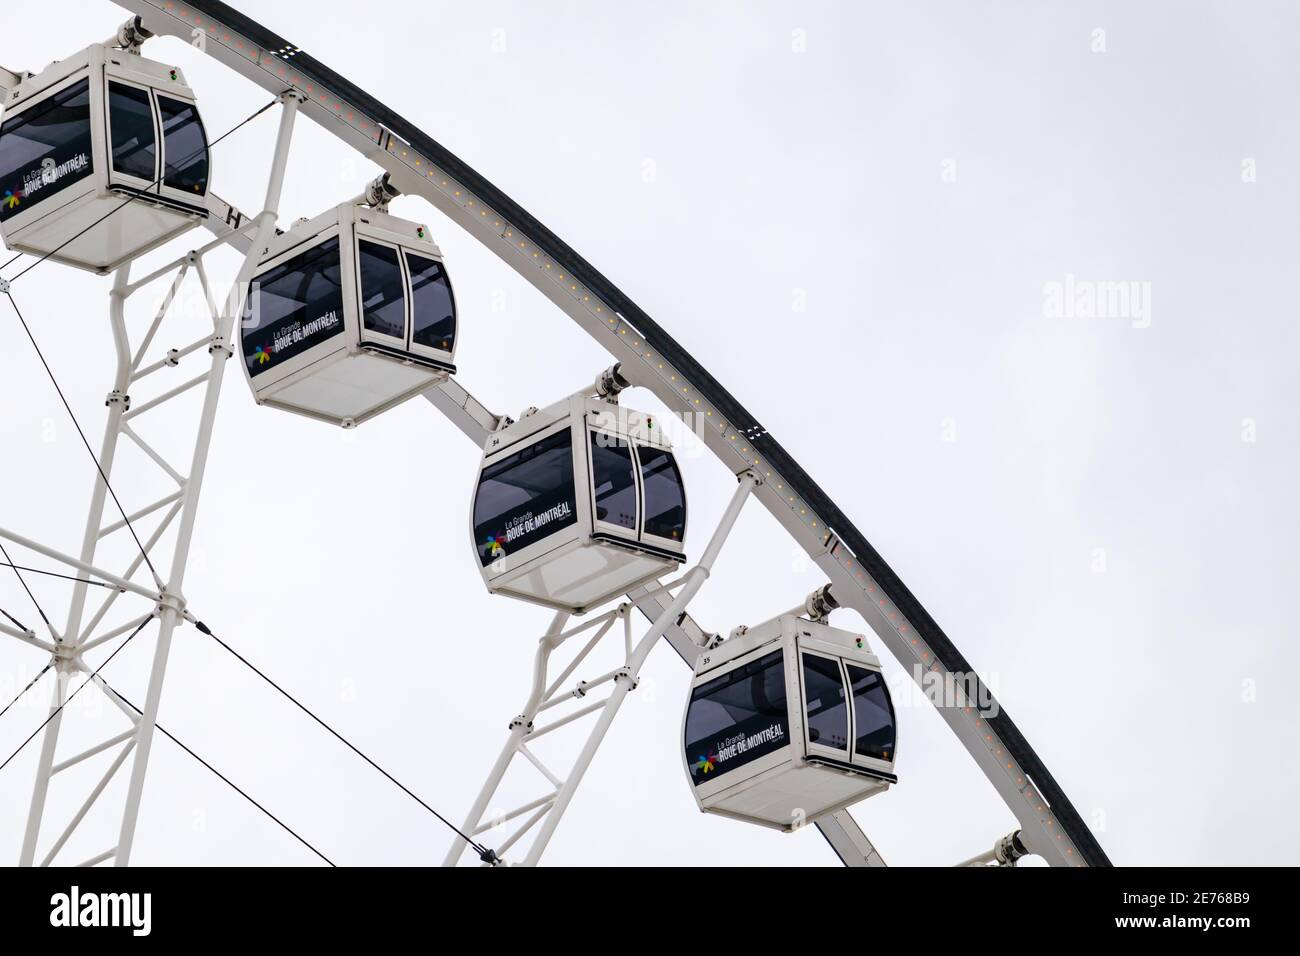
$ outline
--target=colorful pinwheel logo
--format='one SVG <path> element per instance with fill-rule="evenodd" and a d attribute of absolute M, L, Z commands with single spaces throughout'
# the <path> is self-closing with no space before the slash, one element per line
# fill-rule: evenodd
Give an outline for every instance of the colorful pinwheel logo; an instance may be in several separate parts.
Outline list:
<path fill-rule="evenodd" d="M 254 359 L 259 365 L 265 364 L 271 360 L 272 352 L 270 348 L 266 347 L 258 347 L 255 352 Z"/>
<path fill-rule="evenodd" d="M 485 543 L 488 550 L 488 554 L 489 558 L 494 559 L 505 555 L 505 550 L 503 546 L 505 539 L 501 534 L 497 536 L 488 536 Z"/>
<path fill-rule="evenodd" d="M 20 205 L 24 194 L 21 190 L 16 191 L 6 190 L 2 201 L 5 207 L 9 209 L 13 209 Z"/>
<path fill-rule="evenodd" d="M 706 756 L 699 757 L 693 767 L 694 772 L 701 774 L 707 774 L 716 769 L 717 755 L 711 749 Z"/>

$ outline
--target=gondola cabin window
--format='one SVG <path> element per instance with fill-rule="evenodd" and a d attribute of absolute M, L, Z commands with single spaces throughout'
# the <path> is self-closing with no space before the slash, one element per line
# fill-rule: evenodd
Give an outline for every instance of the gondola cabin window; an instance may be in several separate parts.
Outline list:
<path fill-rule="evenodd" d="M 591 458 L 593 473 L 593 488 L 597 520 L 625 529 L 635 529 L 637 525 L 638 505 L 635 471 L 630 444 L 618 438 L 594 432 L 591 437 Z"/>
<path fill-rule="evenodd" d="M 209 170 L 209 149 L 206 133 L 194 104 L 161 95 L 157 96 L 164 146 L 163 185 L 189 195 L 201 196 L 206 194 Z"/>
<path fill-rule="evenodd" d="M 776 651 L 696 687 L 692 693 L 686 728 L 686 748 L 688 769 L 696 786 L 712 781 L 790 743 L 783 653 Z"/>
<path fill-rule="evenodd" d="M 808 738 L 811 743 L 848 754 L 849 732 L 846 693 L 838 661 L 819 655 L 804 653 L 803 658 L 803 674 L 805 699 L 807 704 Z"/>
<path fill-rule="evenodd" d="M 295 356 L 343 332 L 343 295 L 339 240 L 335 237 L 270 269 L 257 279 L 256 294 L 250 297 L 244 318 L 243 355 L 250 377 L 264 375 Z"/>
<path fill-rule="evenodd" d="M 90 80 L 84 79 L 52 94 L 21 112 L 7 110 L 8 116 L 0 127 L 0 187 L 3 191 L 3 201 L 0 205 L 0 223 L 34 211 L 43 203 L 91 175 L 94 169 L 90 117 Z"/>
<path fill-rule="evenodd" d="M 565 429 L 484 469 L 474 507 L 475 535 L 482 565 L 487 566 L 573 525 L 577 520 L 577 505 L 575 496 L 571 430 Z"/>
<path fill-rule="evenodd" d="M 157 177 L 158 147 L 152 97 L 147 89 L 110 81 L 108 85 L 112 165 L 114 172 L 140 180 L 145 184 L 152 183 Z"/>
<path fill-rule="evenodd" d="M 684 486 L 678 465 L 672 454 L 662 449 L 653 447 L 640 447 L 638 453 L 644 490 L 645 512 L 644 528 L 647 535 L 680 542 L 685 532 L 686 514 Z"/>
<path fill-rule="evenodd" d="M 412 339 L 414 344 L 421 347 L 450 353 L 453 349 L 456 330 L 455 303 L 445 269 L 441 261 L 407 252 L 406 256 L 413 297 L 413 316 Z"/>
<path fill-rule="evenodd" d="M 847 663 L 846 667 L 850 679 L 855 721 L 855 753 L 884 761 L 892 761 L 895 737 L 895 729 L 892 703 L 883 674 Z"/>
<path fill-rule="evenodd" d="M 399 342 L 405 342 L 406 308 L 405 281 L 397 249 L 362 239 L 359 244 L 361 291 L 363 326 L 366 332 Z"/>

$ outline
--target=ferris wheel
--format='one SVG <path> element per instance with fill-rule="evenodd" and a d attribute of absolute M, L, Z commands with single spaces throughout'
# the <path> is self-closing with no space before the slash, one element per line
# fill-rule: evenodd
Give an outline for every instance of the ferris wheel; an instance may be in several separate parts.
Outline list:
<path fill-rule="evenodd" d="M 30 600 L 29 609 L 0 607 L 0 635 L 27 645 L 45 664 L 20 697 L 49 685 L 50 711 L 3 767 L 28 745 L 40 751 L 20 857 L 21 865 L 130 863 L 153 744 L 162 733 L 329 864 L 315 844 L 158 722 L 173 635 L 187 625 L 212 639 L 447 827 L 446 863 L 538 864 L 655 646 L 666 641 L 693 672 L 678 733 L 683 783 L 702 812 L 784 832 L 815 825 L 844 865 L 885 865 L 849 808 L 895 789 L 897 746 L 908 746 L 881 665 L 882 648 L 919 682 L 937 679 L 958 690 L 937 710 L 1019 825 L 965 864 L 1013 866 L 1029 854 L 1063 866 L 1108 866 L 1104 850 L 1032 747 L 949 637 L 841 509 L 719 381 L 659 324 L 514 199 L 363 89 L 226 3 L 117 0 L 132 16 L 115 34 L 36 73 L 0 71 L 0 236 L 12 255 L 0 268 L 0 311 L 25 332 L 84 443 L 93 486 L 80 547 L 74 554 L 0 519 L 0 567 Z M 202 622 L 184 596 L 220 394 L 225 386 L 245 389 L 265 410 L 352 430 L 410 400 L 426 400 L 482 451 L 466 534 L 487 592 L 554 612 L 538 642 L 527 699 L 491 701 L 509 725 L 477 799 L 457 812 L 413 791 Z M 577 393 L 548 395 L 517 419 L 493 412 L 458 379 L 459 320 L 453 270 L 426 224 L 398 217 L 389 207 L 398 196 L 420 197 L 523 278 L 610 354 L 610 364 Z M 95 444 L 46 361 L 23 299 L 23 277 L 35 268 L 84 270 L 113 280 L 107 303 L 115 351 L 105 369 L 107 424 Z M 759 624 L 712 631 L 690 615 L 744 508 L 764 508 L 825 577 L 813 593 L 786 595 Z M 289 151 L 303 116 L 385 171 L 354 195 L 322 197 L 317 217 L 281 223 Z M 733 495 L 715 527 L 688 530 L 688 493 L 665 422 L 630 401 L 631 389 L 645 389 L 685 423 L 736 480 Z M 192 90 L 179 66 L 146 57 L 168 36 L 190 45 L 269 97 L 256 113 L 217 136 L 205 129 L 199 105 L 221 91 Z M 279 120 L 260 210 L 252 215 L 221 199 L 216 146 L 264 113 Z M 127 780 L 114 842 L 84 861 L 59 855 L 112 781 Z M 101 695 L 121 716 L 120 730 L 76 753 L 59 746 L 70 703 L 79 695 Z M 195 393 L 203 402 L 187 433 L 188 462 L 163 452 L 137 425 L 137 419 Z M 47 820 L 47 796 L 65 770 L 94 761 L 103 768 L 70 820 Z M 146 696 L 134 702 L 113 682 L 112 660 L 127 644 L 154 642 Z M 150 461 L 169 490 L 148 501 L 122 487 L 113 474 L 119 449 L 131 445 Z M 184 283 L 196 283 L 207 311 L 203 335 L 167 349 L 175 301 Z M 540 784 L 539 797 L 496 810 L 508 770 L 530 766 Z M 162 288 L 161 306 L 143 332 L 127 324 L 126 305 L 139 292 Z M 241 262 L 227 295 L 214 288 L 205 258 L 232 249 Z M 572 738 L 574 758 L 564 767 L 540 757 L 535 742 L 554 734 Z M 66 606 L 52 608 L 28 584 L 38 574 L 66 583 Z M 208 234 L 184 256 L 158 262 L 160 248 L 199 229 Z M 130 560 L 111 567 L 103 556 L 105 540 L 124 541 Z M 597 653 L 613 655 L 614 667 L 586 677 Z M 244 385 L 225 381 L 231 359 L 239 363 Z"/>

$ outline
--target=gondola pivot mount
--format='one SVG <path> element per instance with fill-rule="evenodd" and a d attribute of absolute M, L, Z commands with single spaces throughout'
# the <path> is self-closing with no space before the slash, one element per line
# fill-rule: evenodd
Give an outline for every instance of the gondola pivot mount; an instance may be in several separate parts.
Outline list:
<path fill-rule="evenodd" d="M 370 183 L 358 199 L 358 204 L 366 205 L 384 213 L 388 212 L 389 205 L 392 200 L 402 195 L 401 191 L 391 183 L 390 173 L 385 172 Z"/>
<path fill-rule="evenodd" d="M 594 386 L 596 397 L 616 403 L 619 394 L 632 385 L 621 373 L 621 364 L 617 363 L 601 373 L 595 381 Z"/>
<path fill-rule="evenodd" d="M 840 605 L 831 592 L 831 586 L 827 584 L 810 594 L 806 599 L 805 608 L 810 619 L 819 623 L 824 623 L 829 617 L 832 611 L 838 609 Z"/>
<path fill-rule="evenodd" d="M 146 40 L 152 38 L 154 34 L 142 26 L 142 17 L 136 16 L 121 24 L 115 36 L 109 43 L 130 54 L 139 55 L 141 48 Z"/>

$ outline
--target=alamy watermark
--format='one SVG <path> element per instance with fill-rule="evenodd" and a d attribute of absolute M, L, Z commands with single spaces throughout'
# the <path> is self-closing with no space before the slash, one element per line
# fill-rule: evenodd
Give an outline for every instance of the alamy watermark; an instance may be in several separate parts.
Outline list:
<path fill-rule="evenodd" d="M 1066 275 L 1064 281 L 1050 280 L 1043 285 L 1043 316 L 1050 319 L 1082 319 L 1127 320 L 1134 329 L 1148 329 L 1152 320 L 1151 282 L 1135 280 L 1081 280 L 1071 273 Z"/>
<path fill-rule="evenodd" d="M 98 893 L 81 891 L 78 885 L 72 885 L 68 893 L 55 893 L 51 898 L 50 924 L 54 927 L 127 928 L 137 937 L 151 935 L 151 894 L 147 892 Z"/>
<path fill-rule="evenodd" d="M 900 674 L 888 681 L 892 701 L 896 709 L 928 704 L 938 708 L 973 708 L 986 717 L 996 717 L 1001 710 L 996 697 L 997 674 L 982 675 L 972 672 L 965 673 L 927 668 L 918 663 L 913 666 L 912 675 Z"/>

